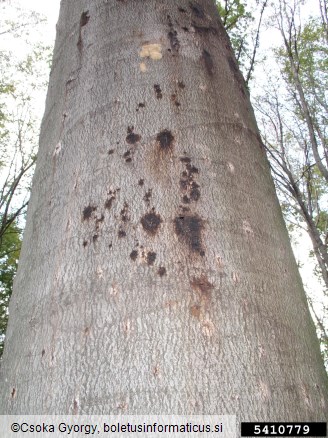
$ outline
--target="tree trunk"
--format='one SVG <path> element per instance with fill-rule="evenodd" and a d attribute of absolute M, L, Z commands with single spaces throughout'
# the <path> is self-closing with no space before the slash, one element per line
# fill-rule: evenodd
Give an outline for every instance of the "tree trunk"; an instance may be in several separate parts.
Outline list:
<path fill-rule="evenodd" d="M 187 414 L 237 414 L 239 420 L 274 421 L 323 420 L 328 410 L 326 377 L 314 329 L 245 86 L 213 1 L 135 0 L 62 0 L 51 76 L 24 241 L 10 309 L 10 318 L 2 367 L 0 413 Z"/>

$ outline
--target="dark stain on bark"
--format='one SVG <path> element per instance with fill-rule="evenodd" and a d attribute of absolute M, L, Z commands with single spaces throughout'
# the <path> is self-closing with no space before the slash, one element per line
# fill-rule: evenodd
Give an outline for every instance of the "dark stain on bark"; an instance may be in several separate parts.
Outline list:
<path fill-rule="evenodd" d="M 80 27 L 81 27 L 85 26 L 88 22 L 90 18 L 89 11 L 88 11 L 81 13 L 80 23 Z"/>
<path fill-rule="evenodd" d="M 144 179 L 139 179 L 138 184 L 139 186 L 143 186 L 144 184 Z"/>
<path fill-rule="evenodd" d="M 149 206 L 150 202 L 150 199 L 152 195 L 152 189 L 149 189 L 145 194 L 143 198 L 143 199 Z"/>
<path fill-rule="evenodd" d="M 83 242 L 83 247 L 85 247 L 89 244 L 88 243 L 85 239 Z"/>
<path fill-rule="evenodd" d="M 188 12 L 187 11 L 187 10 L 181 7 L 178 7 L 179 12 L 184 13 Z"/>
<path fill-rule="evenodd" d="M 154 252 L 148 252 L 147 255 L 147 263 L 150 267 L 151 266 L 154 264 L 156 257 L 156 253 Z"/>
<path fill-rule="evenodd" d="M 139 103 L 137 109 L 136 107 L 136 111 L 139 111 L 140 108 L 145 108 L 146 104 L 145 106 L 145 103 Z"/>
<path fill-rule="evenodd" d="M 190 314 L 194 317 L 198 319 L 200 319 L 201 310 L 201 306 L 199 305 L 194 305 L 190 307 Z"/>
<path fill-rule="evenodd" d="M 185 87 L 185 85 L 183 81 L 178 81 L 178 86 L 180 89 L 184 89 Z"/>
<path fill-rule="evenodd" d="M 179 107 L 181 105 L 179 101 L 177 100 L 177 96 L 175 93 L 171 95 L 171 99 L 175 106 Z"/>
<path fill-rule="evenodd" d="M 92 238 L 94 244 L 96 242 L 99 237 L 99 235 L 98 234 L 94 234 Z"/>
<path fill-rule="evenodd" d="M 212 283 L 210 283 L 205 275 L 203 275 L 199 277 L 194 277 L 192 281 L 191 282 L 191 287 L 199 293 L 201 297 L 202 298 L 208 301 L 211 297 L 211 292 L 214 287 Z"/>
<path fill-rule="evenodd" d="M 159 267 L 157 272 L 160 277 L 164 277 L 162 276 L 166 275 L 166 268 L 164 267 Z"/>
<path fill-rule="evenodd" d="M 135 261 L 136 260 L 138 256 L 138 252 L 137 250 L 133 250 L 130 254 L 130 256 L 131 260 Z"/>
<path fill-rule="evenodd" d="M 173 146 L 174 137 L 172 134 L 169 130 L 166 129 L 157 134 L 156 139 L 160 149 L 160 151 L 165 152 L 172 150 Z"/>
<path fill-rule="evenodd" d="M 159 84 L 155 84 L 154 87 L 155 92 L 157 99 L 162 99 L 163 96 L 160 85 Z"/>
<path fill-rule="evenodd" d="M 115 199 L 115 196 L 112 196 L 106 200 L 104 206 L 105 208 L 109 210 L 111 208 L 112 204 Z"/>
<path fill-rule="evenodd" d="M 114 153 L 114 149 L 110 149 L 108 152 L 108 155 L 112 155 Z"/>
<path fill-rule="evenodd" d="M 177 36 L 177 31 L 174 29 L 171 17 L 169 16 L 171 15 L 167 15 L 168 24 L 169 28 L 168 36 L 169 42 L 170 40 L 171 51 L 178 52 L 180 47 L 180 43 Z"/>
<path fill-rule="evenodd" d="M 41 353 L 42 357 L 45 355 L 45 349 L 43 349 Z"/>
<path fill-rule="evenodd" d="M 118 232 L 118 237 L 121 238 L 126 237 L 126 233 L 121 227 Z"/>
<path fill-rule="evenodd" d="M 159 228 L 162 221 L 160 215 L 156 214 L 153 210 L 152 212 L 145 214 L 141 219 L 141 223 L 143 227 L 143 228 L 147 233 L 151 235 L 155 235 L 157 233 L 158 229 Z"/>
<path fill-rule="evenodd" d="M 202 245 L 202 240 L 201 236 L 203 228 L 204 228 L 203 221 L 197 214 L 192 215 L 181 215 L 177 216 L 174 220 L 174 224 L 175 232 L 182 242 L 184 242 L 189 247 L 192 252 L 197 253 L 201 256 L 205 255 Z"/>
<path fill-rule="evenodd" d="M 194 15 L 198 17 L 199 18 L 204 18 L 205 16 L 204 12 L 201 6 L 197 3 L 189 2 L 189 6 Z"/>
<path fill-rule="evenodd" d="M 209 52 L 205 49 L 204 49 L 202 53 L 202 59 L 206 69 L 207 73 L 211 76 L 213 76 L 214 70 L 214 64 L 211 56 Z"/>
<path fill-rule="evenodd" d="M 218 34 L 218 30 L 215 28 L 211 26 L 201 26 L 197 24 L 194 22 L 192 22 L 192 25 L 196 33 L 197 33 L 204 36 L 211 34 L 216 36 Z"/>
<path fill-rule="evenodd" d="M 97 210 L 97 207 L 93 206 L 88 205 L 90 206 L 85 207 L 83 211 L 83 220 L 89 220 L 91 217 L 93 212 Z"/>
<path fill-rule="evenodd" d="M 16 389 L 14 387 L 11 392 L 11 397 L 14 398 L 16 393 Z"/>
<path fill-rule="evenodd" d="M 132 126 L 133 127 L 128 127 L 127 131 L 128 135 L 126 137 L 126 142 L 129 144 L 135 144 L 141 140 L 141 136 L 140 135 L 133 132 L 134 131 L 134 127 Z"/>
<path fill-rule="evenodd" d="M 128 205 L 125 201 L 124 206 L 120 213 L 121 218 L 122 222 L 126 223 L 127 222 L 131 219 L 130 218 L 128 212 Z"/>
<path fill-rule="evenodd" d="M 186 170 L 181 173 L 181 177 L 179 182 L 180 188 L 185 193 L 182 197 L 182 201 L 184 204 L 188 204 L 193 201 L 197 201 L 201 198 L 200 188 L 199 184 L 194 180 L 194 175 L 199 173 L 199 169 L 191 164 L 191 159 L 185 156 L 180 158 L 180 161 L 185 164 Z"/>

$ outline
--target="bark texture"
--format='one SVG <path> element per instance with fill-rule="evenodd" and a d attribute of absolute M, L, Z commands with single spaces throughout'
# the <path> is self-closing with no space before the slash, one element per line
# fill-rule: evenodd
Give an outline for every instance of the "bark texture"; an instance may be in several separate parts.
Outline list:
<path fill-rule="evenodd" d="M 326 378 L 315 333 L 245 86 L 213 1 L 137 0 L 62 0 L 45 116 L 42 125 L 39 153 L 21 258 L 10 309 L 10 319 L 1 373 L 0 413 L 115 414 L 237 414 L 239 420 L 276 421 L 323 420 L 328 410 Z"/>

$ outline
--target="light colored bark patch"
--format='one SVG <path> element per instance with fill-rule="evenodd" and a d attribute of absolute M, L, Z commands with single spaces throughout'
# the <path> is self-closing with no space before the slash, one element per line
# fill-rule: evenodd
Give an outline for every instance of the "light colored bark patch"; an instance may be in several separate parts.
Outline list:
<path fill-rule="evenodd" d="M 140 66 L 140 70 L 141 72 L 145 72 L 147 71 L 147 67 L 145 63 L 143 62 L 141 62 L 139 68 Z"/>
<path fill-rule="evenodd" d="M 162 48 L 160 44 L 154 43 L 156 44 L 147 44 L 143 45 L 139 54 L 141 58 L 149 58 L 155 60 L 159 60 L 162 58 L 162 54 L 161 52 Z"/>

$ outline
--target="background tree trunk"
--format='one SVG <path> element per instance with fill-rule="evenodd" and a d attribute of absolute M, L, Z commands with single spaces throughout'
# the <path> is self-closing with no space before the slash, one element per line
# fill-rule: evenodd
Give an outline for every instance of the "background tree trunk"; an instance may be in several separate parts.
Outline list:
<path fill-rule="evenodd" d="M 185 1 L 161 0 L 137 1 L 70 0 L 62 2 L 45 115 L 43 120 L 39 152 L 18 274 L 15 283 L 3 362 L 0 404 L 1 413 L 54 413 L 235 414 L 242 420 L 323 420 L 328 410 L 326 378 L 314 329 L 245 86 L 212 0 Z"/>

